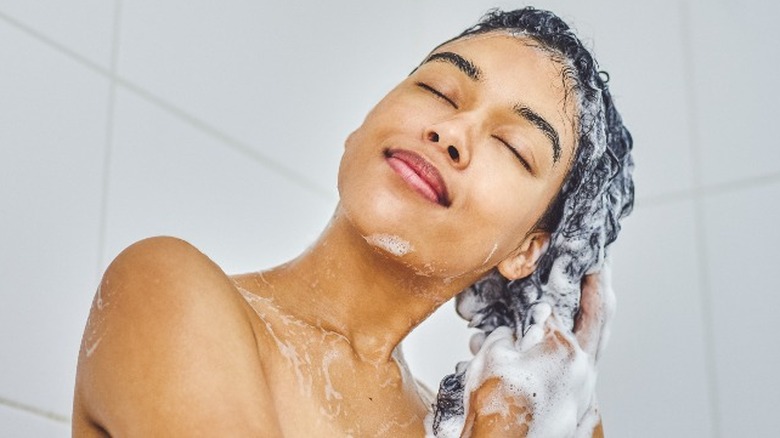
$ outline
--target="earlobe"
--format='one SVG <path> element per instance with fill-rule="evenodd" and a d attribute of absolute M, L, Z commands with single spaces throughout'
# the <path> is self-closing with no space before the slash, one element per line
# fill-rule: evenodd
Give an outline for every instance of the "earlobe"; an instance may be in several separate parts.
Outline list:
<path fill-rule="evenodd" d="M 532 273 L 536 268 L 538 260 L 546 250 L 549 244 L 550 236 L 548 232 L 539 231 L 533 233 L 526 238 L 519 248 L 508 257 L 498 264 L 497 268 L 502 276 L 510 280 L 514 280 L 526 277 Z"/>

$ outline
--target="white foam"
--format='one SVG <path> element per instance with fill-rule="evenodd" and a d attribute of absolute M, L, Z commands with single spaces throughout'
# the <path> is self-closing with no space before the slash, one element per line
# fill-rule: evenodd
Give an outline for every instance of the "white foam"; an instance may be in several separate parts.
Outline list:
<path fill-rule="evenodd" d="M 96 295 L 96 305 L 98 310 L 102 310 L 104 306 L 106 306 L 109 304 L 106 302 L 104 302 L 102 295 L 102 285 L 101 283 L 98 287 Z"/>
<path fill-rule="evenodd" d="M 413 247 L 411 243 L 395 235 L 387 234 L 373 234 L 369 236 L 364 236 L 364 239 L 371 245 L 386 251 L 396 256 L 403 256 L 413 251 Z"/>
<path fill-rule="evenodd" d="M 601 331 L 599 337 L 599 341 L 595 355 L 596 361 L 600 358 L 611 336 L 611 328 L 617 306 L 617 300 L 612 286 L 611 265 L 608 257 L 603 264 L 601 272 L 598 276 L 599 284 L 598 289 L 600 292 L 600 303 L 602 307 L 599 313 L 602 319 L 598 323 L 601 327 Z"/>
<path fill-rule="evenodd" d="M 575 337 L 552 312 L 551 305 L 539 302 L 532 311 L 532 323 L 522 335 L 505 326 L 498 327 L 485 339 L 472 340 L 472 348 L 477 347 L 478 351 L 468 365 L 464 381 L 463 407 L 466 414 L 470 411 L 470 396 L 488 379 L 499 378 L 504 392 L 496 393 L 494 399 L 481 403 L 477 417 L 495 413 L 506 415 L 510 412 L 504 400 L 507 395 L 515 398 L 520 406 L 525 402 L 533 415 L 527 436 L 550 438 L 580 436 L 589 436 L 599 419 L 595 401 L 596 366 L 594 357 L 588 354 L 579 346 Z M 460 437 L 465 423 L 465 415 L 456 415 L 440 423 L 438 437 Z M 556 329 L 565 340 L 561 343 L 551 331 Z M 428 436 L 433 436 L 429 418 L 426 423 Z M 518 417 L 516 422 L 521 425 L 526 419 Z M 609 285 L 603 281 L 601 287 Z M 599 349 L 603 348 L 603 343 L 599 343 Z"/>
<path fill-rule="evenodd" d="M 472 354 L 477 354 L 481 347 L 484 343 L 486 336 L 485 332 L 479 331 L 471 336 L 469 343 L 469 347 Z"/>
<path fill-rule="evenodd" d="M 103 311 L 110 304 L 103 296 L 103 285 L 108 286 L 108 280 L 104 280 L 97 288 L 96 295 L 90 313 L 87 320 L 80 348 L 79 354 L 83 354 L 88 358 L 94 353 L 104 336 L 104 322 L 107 310 Z"/>
<path fill-rule="evenodd" d="M 404 430 L 419 420 L 419 416 L 413 415 L 402 421 L 400 421 L 394 418 L 386 421 L 378 428 L 374 435 L 375 436 L 387 436 L 389 431 L 394 428 L 397 430 Z"/>
<path fill-rule="evenodd" d="M 283 335 L 277 334 L 274 328 L 265 312 L 265 309 L 271 309 L 277 318 L 283 322 L 285 326 L 289 326 L 293 321 L 273 306 L 271 299 L 258 296 L 240 287 L 236 287 L 247 302 L 249 303 L 266 327 L 268 333 L 282 356 L 288 360 L 294 371 L 301 394 L 310 397 L 312 392 L 312 377 L 309 371 L 311 363 L 308 353 L 300 355 L 294 343 L 289 340 Z"/>
<path fill-rule="evenodd" d="M 103 337 L 102 336 L 99 338 L 89 347 L 85 350 L 86 357 L 90 357 L 96 350 L 101 341 L 102 341 Z"/>
<path fill-rule="evenodd" d="M 333 351 L 328 351 L 324 356 L 322 360 L 322 371 L 325 382 L 325 396 L 327 401 L 334 400 L 340 400 L 343 398 L 342 394 L 335 390 L 330 377 L 329 367 L 331 362 L 336 358 L 337 354 Z"/>
<path fill-rule="evenodd" d="M 459 315 L 470 322 L 469 326 L 473 327 L 472 321 L 479 310 L 481 302 L 477 296 L 473 294 L 460 294 L 456 302 L 456 308 Z"/>
<path fill-rule="evenodd" d="M 495 243 L 492 249 L 488 255 L 485 259 L 482 264 L 483 266 L 487 264 L 491 259 L 495 253 L 498 247 L 498 243 Z"/>

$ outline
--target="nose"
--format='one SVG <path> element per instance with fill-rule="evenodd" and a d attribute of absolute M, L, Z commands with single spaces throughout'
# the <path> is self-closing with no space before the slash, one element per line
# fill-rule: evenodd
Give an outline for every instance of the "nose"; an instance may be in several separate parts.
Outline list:
<path fill-rule="evenodd" d="M 465 121 L 452 119 L 444 122 L 433 124 L 426 128 L 424 134 L 424 139 L 429 143 L 435 146 L 441 151 L 446 153 L 453 166 L 457 168 L 464 168 L 468 166 L 470 158 L 469 142 L 468 138 L 467 127 L 463 125 Z"/>

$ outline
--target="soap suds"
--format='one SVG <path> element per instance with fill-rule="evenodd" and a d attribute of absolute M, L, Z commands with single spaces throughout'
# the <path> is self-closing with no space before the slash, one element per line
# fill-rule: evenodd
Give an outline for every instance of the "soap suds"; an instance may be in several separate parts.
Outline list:
<path fill-rule="evenodd" d="M 255 311 L 265 326 L 267 332 L 275 344 L 278 350 L 283 357 L 288 360 L 295 374 L 300 393 L 306 396 L 311 396 L 312 388 L 312 377 L 310 373 L 305 373 L 310 367 L 311 361 L 307 354 L 301 356 L 293 343 L 286 339 L 282 339 L 276 332 L 267 315 L 264 310 L 267 308 L 275 310 L 275 315 L 286 326 L 293 324 L 303 324 L 297 321 L 293 321 L 282 312 L 275 308 L 271 299 L 260 297 L 240 287 L 236 288 Z"/>
<path fill-rule="evenodd" d="M 412 416 L 404 421 L 400 421 L 395 419 L 391 419 L 383 423 L 377 430 L 373 436 L 387 436 L 389 431 L 393 429 L 398 430 L 404 430 L 416 423 L 420 419 L 416 416 Z"/>
<path fill-rule="evenodd" d="M 334 389 L 330 376 L 329 369 L 330 364 L 336 356 L 335 352 L 331 351 L 325 354 L 322 360 L 322 368 L 323 374 L 325 381 L 325 394 L 326 400 L 340 400 L 343 398 L 341 394 Z"/>
<path fill-rule="evenodd" d="M 439 437 L 460 436 L 470 392 L 489 374 L 524 389 L 550 376 L 548 367 L 530 367 L 534 373 L 522 369 L 522 350 L 542 340 L 544 331 L 534 327 L 543 315 L 534 316 L 532 311 L 542 303 L 549 305 L 563 333 L 570 334 L 580 305 L 581 284 L 585 275 L 600 272 L 605 310 L 609 313 L 611 288 L 607 285 L 609 274 L 604 268 L 609 245 L 616 239 L 621 227 L 620 220 L 631 212 L 634 198 L 632 140 L 615 107 L 606 83 L 606 76 L 599 72 L 596 62 L 565 23 L 550 12 L 528 8 L 503 14 L 499 11 L 489 13 L 482 22 L 462 35 L 472 35 L 497 29 L 520 38 L 530 39 L 563 66 L 564 87 L 570 88 L 565 99 L 572 99 L 576 110 L 577 148 L 570 171 L 558 196 L 551 205 L 550 242 L 538 259 L 536 270 L 526 278 L 509 281 L 495 270 L 459 294 L 456 301 L 458 314 L 469 321 L 469 326 L 482 330 L 488 338 L 474 337 L 471 348 L 478 350 L 473 360 L 457 364 L 456 373 L 442 379 L 428 433 Z M 547 392 L 536 404 L 531 432 L 539 436 L 572 436 L 578 423 L 582 428 L 588 414 L 581 412 L 580 405 L 573 402 L 573 397 L 595 397 L 587 386 L 595 383 L 595 368 L 590 373 L 579 358 L 558 379 L 565 385 L 555 391 L 574 390 L 573 375 L 585 376 L 582 393 L 567 399 L 557 392 Z M 553 424 L 543 418 L 552 418 L 551 409 L 563 416 L 560 423 Z M 609 333 L 605 328 L 597 350 L 602 350 Z M 518 346 L 508 341 L 512 336 L 518 336 Z M 495 331 L 498 339 L 488 343 Z M 564 425 L 571 429 L 562 433 Z"/>
<path fill-rule="evenodd" d="M 517 409 L 514 424 L 526 424 L 529 410 L 534 419 L 528 425 L 528 437 L 559 438 L 570 437 L 580 424 L 590 424 L 593 420 L 588 415 L 596 411 L 592 406 L 595 399 L 596 367 L 590 356 L 578 346 L 573 336 L 551 313 L 551 307 L 546 303 L 540 303 L 534 306 L 535 322 L 527 327 L 523 336 L 506 326 L 498 327 L 489 335 L 466 369 L 463 378 L 463 412 L 467 413 L 474 408 L 478 417 L 497 413 L 509 416 L 512 411 L 504 398 L 509 397 L 528 409 Z M 448 416 L 437 424 L 435 437 L 460 437 L 465 423 L 465 414 Z M 503 392 L 497 392 L 477 407 L 470 406 L 470 396 L 489 379 L 500 377 Z M 431 425 L 428 435 L 433 436 L 434 420 L 429 420 L 425 423 Z M 565 340 L 561 341 L 556 335 L 546 330 L 555 329 Z"/>
<path fill-rule="evenodd" d="M 104 302 L 102 295 L 102 284 L 98 286 L 98 287 L 96 295 L 96 305 L 98 310 L 102 310 L 104 307 L 108 305 L 108 302 Z"/>
<path fill-rule="evenodd" d="M 403 256 L 413 251 L 412 245 L 407 241 L 397 236 L 388 234 L 373 234 L 369 236 L 364 236 L 364 239 L 372 246 L 379 248 L 396 256 Z"/>
<path fill-rule="evenodd" d="M 109 303 L 103 296 L 103 286 L 108 286 L 108 280 L 104 280 L 104 283 L 99 284 L 94 298 L 92 307 L 86 323 L 84 333 L 80 347 L 80 354 L 82 354 L 87 358 L 91 357 L 104 337 L 105 333 L 104 322 L 106 318 L 106 314 Z"/>
<path fill-rule="evenodd" d="M 492 249 L 488 255 L 485 259 L 482 264 L 484 266 L 489 262 L 495 253 L 498 247 L 498 243 L 495 243 Z"/>
<path fill-rule="evenodd" d="M 86 349 L 86 357 L 90 357 L 95 351 L 103 338 L 102 336 L 96 340 L 91 346 Z"/>
<path fill-rule="evenodd" d="M 263 273 L 264 272 L 259 272 L 259 277 L 265 285 L 266 285 L 272 288 L 273 290 L 274 286 L 271 283 L 267 281 Z"/>
<path fill-rule="evenodd" d="M 325 329 L 319 324 L 314 325 L 298 319 L 279 308 L 272 298 L 257 295 L 235 284 L 237 289 L 259 317 L 259 322 L 264 325 L 266 333 L 276 347 L 281 357 L 289 362 L 289 369 L 294 377 L 300 394 L 307 398 L 314 398 L 320 400 L 319 413 L 325 418 L 332 420 L 347 415 L 343 406 L 344 396 L 339 387 L 339 381 L 333 379 L 334 368 L 339 361 L 341 348 L 351 342 L 342 335 Z"/>

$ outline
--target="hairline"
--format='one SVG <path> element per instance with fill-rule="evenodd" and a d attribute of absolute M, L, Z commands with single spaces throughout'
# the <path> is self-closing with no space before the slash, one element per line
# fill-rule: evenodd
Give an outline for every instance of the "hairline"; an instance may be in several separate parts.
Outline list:
<path fill-rule="evenodd" d="M 567 67 L 573 67 L 571 61 L 563 54 L 546 44 L 538 38 L 528 32 L 506 28 L 466 31 L 437 45 L 425 56 L 423 60 L 412 72 L 416 71 L 423 64 L 434 54 L 444 46 L 462 40 L 469 40 L 479 36 L 494 34 L 507 36 L 516 39 L 519 43 L 543 53 L 551 61 L 561 67 L 560 72 L 561 84 L 564 91 L 563 105 L 564 109 L 571 94 L 577 96 L 574 104 L 572 117 L 569 121 L 573 139 L 572 152 L 565 163 L 566 167 L 563 180 L 554 195 L 548 202 L 543 212 L 533 225 L 525 234 L 521 242 L 535 232 L 542 231 L 553 233 L 560 224 L 548 230 L 541 227 L 542 222 L 546 219 L 551 209 L 557 202 L 576 162 L 577 155 L 580 150 L 581 128 L 580 118 L 584 109 L 580 106 L 581 95 L 576 89 L 577 84 L 576 79 L 568 77 L 565 73 Z"/>

